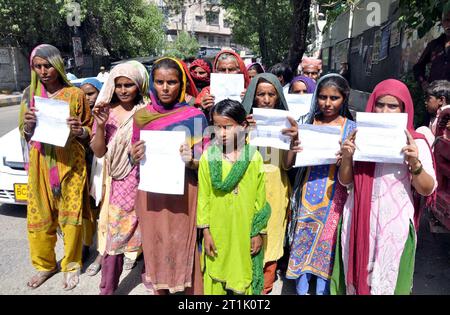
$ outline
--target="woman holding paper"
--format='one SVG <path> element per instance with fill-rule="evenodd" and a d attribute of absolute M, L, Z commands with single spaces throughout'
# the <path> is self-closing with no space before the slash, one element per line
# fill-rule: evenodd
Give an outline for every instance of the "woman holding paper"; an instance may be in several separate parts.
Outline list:
<path fill-rule="evenodd" d="M 332 294 L 410 294 L 412 290 L 417 232 L 420 218 L 418 198 L 426 195 L 428 204 L 432 202 L 436 185 L 435 172 L 431 150 L 424 136 L 414 131 L 413 126 L 414 109 L 412 99 L 407 86 L 398 80 L 390 79 L 381 82 L 376 86 L 367 103 L 366 112 L 383 113 L 408 113 L 407 136 L 407 145 L 403 148 L 405 164 L 398 164 L 363 162 L 353 162 L 353 153 L 358 149 L 355 145 L 355 131 L 343 143 L 341 151 L 342 161 L 339 171 L 339 181 L 349 189 L 349 196 L 345 204 L 341 225 L 332 280 Z"/>
<path fill-rule="evenodd" d="M 181 144 L 180 152 L 186 164 L 185 171 L 184 194 L 180 195 L 147 192 L 139 189 L 136 201 L 137 213 L 139 217 L 143 240 L 143 246 L 145 265 L 144 284 L 156 294 L 163 294 L 181 292 L 199 294 L 203 293 L 199 256 L 196 244 L 197 236 L 196 224 L 197 178 L 198 161 L 202 152 L 208 143 L 208 138 L 202 134 L 208 125 L 206 118 L 200 110 L 187 104 L 185 100 L 187 77 L 182 65 L 178 60 L 171 58 L 161 58 L 154 64 L 150 80 L 151 84 L 151 103 L 137 112 L 134 119 L 133 136 L 133 146 L 131 152 L 131 161 L 134 165 L 145 158 L 145 144 L 140 139 L 140 130 L 168 131 L 181 129 L 187 131 L 187 144 Z M 141 178 L 147 175 L 140 173 Z M 154 180 L 164 180 L 155 178 Z"/>
<path fill-rule="evenodd" d="M 290 185 L 286 170 L 289 168 L 284 165 L 285 156 L 287 152 L 278 149 L 261 147 L 259 150 L 263 157 L 264 165 L 267 200 L 271 207 L 272 211 L 267 227 L 267 235 L 263 236 L 264 244 L 264 294 L 271 292 L 276 276 L 277 262 L 283 255 L 283 249 L 287 220 L 287 212 L 289 201 Z M 277 77 L 270 73 L 264 73 L 255 76 L 251 82 L 248 89 L 243 102 L 244 107 L 249 114 L 251 111 L 252 107 L 262 108 L 287 110 L 288 107 L 283 94 L 283 89 Z"/>
<path fill-rule="evenodd" d="M 241 57 L 235 52 L 231 50 L 223 50 L 217 54 L 213 64 L 213 73 L 234 74 L 244 74 L 244 85 L 245 89 L 249 86 L 250 81 L 246 67 Z M 214 105 L 214 95 L 210 95 L 210 87 L 208 86 L 203 89 L 197 97 L 195 103 L 196 106 L 202 108 L 203 110 L 207 110 Z"/>
<path fill-rule="evenodd" d="M 112 295 L 117 288 L 123 268 L 124 253 L 137 252 L 141 251 L 141 235 L 135 210 L 135 200 L 138 182 L 138 168 L 129 163 L 128 155 L 131 144 L 133 121 L 133 116 L 139 108 L 145 106 L 143 99 L 148 90 L 148 78 L 145 68 L 140 64 L 127 62 L 116 66 L 110 73 L 106 82 L 100 93 L 93 111 L 95 119 L 91 147 L 97 159 L 105 156 L 105 162 L 107 175 L 106 184 L 108 193 L 101 211 L 98 231 L 100 240 L 105 235 L 104 245 L 99 247 L 100 254 L 103 255 L 101 264 L 102 268 L 102 275 L 100 290 L 100 295 Z"/>
<path fill-rule="evenodd" d="M 91 131 L 92 120 L 89 105 L 84 94 L 79 88 L 73 87 L 66 77 L 63 60 L 58 49 L 50 45 L 45 44 L 37 46 L 32 52 L 30 58 L 31 76 L 30 86 L 25 89 L 22 100 L 19 121 L 24 157 L 28 171 L 28 191 L 27 224 L 30 252 L 33 266 L 39 271 L 32 277 L 27 284 L 30 288 L 37 288 L 50 277 L 57 272 L 57 264 L 54 248 L 56 244 L 58 227 L 62 232 L 64 241 L 64 257 L 61 263 L 61 269 L 64 274 L 64 289 L 69 290 L 74 288 L 78 283 L 82 260 L 82 222 L 83 216 L 92 220 L 90 211 L 83 210 L 83 200 L 89 198 L 87 194 L 88 190 L 84 189 L 87 184 L 85 153 L 85 149 L 82 142 L 88 138 Z M 47 102 L 44 106 L 55 100 L 66 102 L 69 106 L 70 116 L 66 119 L 70 129 L 70 135 L 64 147 L 57 146 L 31 140 L 35 131 L 37 119 L 36 101 L 35 97 Z"/>
<path fill-rule="evenodd" d="M 293 195 L 291 199 L 291 207 L 292 213 L 288 231 L 291 250 L 286 278 L 296 280 L 296 290 L 298 295 L 304 295 L 308 293 L 310 279 L 314 276 L 317 280 L 316 285 L 316 295 L 329 294 L 329 286 L 333 265 L 334 253 L 337 235 L 337 226 L 347 195 L 346 189 L 337 180 L 338 167 L 335 163 L 331 165 L 321 165 L 299 168 L 295 182 Z M 352 130 L 356 127 L 348 108 L 348 100 L 350 92 L 350 87 L 344 78 L 336 74 L 332 74 L 322 77 L 318 82 L 316 91 L 313 96 L 310 112 L 305 119 L 305 123 L 326 126 L 338 126 L 341 131 L 341 139 L 345 139 Z M 292 160 L 297 150 L 292 149 L 288 154 L 288 159 Z M 299 144 L 298 138 L 294 137 L 293 139 L 295 146 Z"/>

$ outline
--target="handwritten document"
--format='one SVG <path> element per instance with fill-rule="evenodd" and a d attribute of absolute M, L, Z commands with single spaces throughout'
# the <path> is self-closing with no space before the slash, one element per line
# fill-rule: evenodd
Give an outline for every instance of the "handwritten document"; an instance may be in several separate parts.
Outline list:
<path fill-rule="evenodd" d="M 35 130 L 31 140 L 61 147 L 64 147 L 70 134 L 70 129 L 67 123 L 67 120 L 70 116 L 70 110 L 68 102 L 34 96 L 35 106 L 38 111 L 36 112 L 37 122 Z"/>
<path fill-rule="evenodd" d="M 309 113 L 310 108 L 313 94 L 291 94 L 285 93 L 287 94 L 284 94 L 286 101 L 288 105 L 288 108 L 291 113 L 292 117 L 297 121 L 303 116 Z"/>
<path fill-rule="evenodd" d="M 289 150 L 290 146 L 291 138 L 282 134 L 281 131 L 286 128 L 290 128 L 291 125 L 287 118 L 290 114 L 289 111 L 273 109 L 269 109 L 253 108 L 253 117 L 256 122 L 256 128 L 250 132 L 250 144 L 255 146 L 266 147 L 271 147 L 285 150 Z"/>
<path fill-rule="evenodd" d="M 299 135 L 300 145 L 303 149 L 301 152 L 297 153 L 296 158 L 295 167 L 301 167 L 317 165 L 335 164 L 337 161 L 336 154 L 340 149 L 339 141 L 341 138 L 339 126 L 321 126 L 306 124 L 304 124 L 299 126 Z"/>
<path fill-rule="evenodd" d="M 230 99 L 235 100 L 241 102 L 242 100 L 240 95 L 245 90 L 244 83 L 244 78 L 243 74 L 228 74 L 212 73 L 211 76 L 210 92 L 215 98 L 215 104 L 216 104 L 225 99 Z"/>
<path fill-rule="evenodd" d="M 357 148 L 354 155 L 354 161 L 364 161 L 386 163 L 402 164 L 404 160 L 404 155 L 401 150 L 407 145 L 407 138 L 405 132 L 407 125 L 407 113 L 371 113 L 357 112 L 356 118 L 357 120 L 357 132 L 355 142 Z"/>
<path fill-rule="evenodd" d="M 147 131 L 143 130 L 140 134 L 140 139 L 145 141 L 145 156 L 140 165 L 140 178 L 139 189 L 145 191 L 163 194 L 184 195 L 185 170 L 185 164 L 181 157 L 180 151 L 180 147 L 186 140 L 186 135 L 184 131 Z"/>

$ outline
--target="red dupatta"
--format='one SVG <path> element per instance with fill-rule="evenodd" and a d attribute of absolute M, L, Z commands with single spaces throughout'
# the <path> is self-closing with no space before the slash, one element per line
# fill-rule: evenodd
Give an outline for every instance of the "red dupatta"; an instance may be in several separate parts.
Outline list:
<path fill-rule="evenodd" d="M 369 162 L 355 162 L 353 171 L 354 173 L 354 205 L 351 218 L 351 222 L 349 246 L 349 254 L 347 280 L 347 285 L 353 286 L 356 294 L 370 295 L 370 288 L 368 282 L 369 246 L 370 220 L 372 191 L 375 167 L 375 163 Z M 413 127 L 414 109 L 412 98 L 406 85 L 398 80 L 392 79 L 381 81 L 375 88 L 369 98 L 365 112 L 374 112 L 376 100 L 383 96 L 390 95 L 395 97 L 404 104 L 404 112 L 408 114 L 408 119 L 407 128 L 414 139 L 427 139 L 421 134 L 416 132 Z M 421 212 L 418 208 L 418 194 L 413 190 L 415 197 L 414 204 L 415 208 L 414 221 L 417 232 L 419 223 Z M 435 194 L 427 197 L 427 204 L 431 203 L 434 199 Z"/>

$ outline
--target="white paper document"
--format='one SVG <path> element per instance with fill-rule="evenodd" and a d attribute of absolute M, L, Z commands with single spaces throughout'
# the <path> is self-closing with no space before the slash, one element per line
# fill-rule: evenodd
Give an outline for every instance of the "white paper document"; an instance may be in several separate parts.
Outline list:
<path fill-rule="evenodd" d="M 70 116 L 70 112 L 69 103 L 64 101 L 45 98 L 34 96 L 35 103 L 35 107 L 38 111 L 36 113 L 37 121 L 35 130 L 31 140 L 61 147 L 64 147 L 70 134 L 70 128 L 67 123 L 67 120 Z"/>
<path fill-rule="evenodd" d="M 309 113 L 310 108 L 313 94 L 291 94 L 285 93 L 287 94 L 284 94 L 286 101 L 288 105 L 288 108 L 291 113 L 292 117 L 297 121 L 303 116 Z"/>
<path fill-rule="evenodd" d="M 253 108 L 253 117 L 256 122 L 256 128 L 250 132 L 250 144 L 254 146 L 267 147 L 271 147 L 285 150 L 289 150 L 291 138 L 282 134 L 281 131 L 286 128 L 290 128 L 291 125 L 287 118 L 291 113 L 285 110 L 269 109 Z"/>
<path fill-rule="evenodd" d="M 180 147 L 186 140 L 186 135 L 184 131 L 146 131 L 144 130 L 140 132 L 140 140 L 145 141 L 145 157 L 140 164 L 140 178 L 139 189 L 145 191 L 163 194 L 180 195 L 184 195 L 185 169 L 185 165 L 180 153 Z"/>
<path fill-rule="evenodd" d="M 336 158 L 336 154 L 340 149 L 339 141 L 341 138 L 340 127 L 336 126 L 320 126 L 308 124 L 299 125 L 299 135 L 300 145 L 303 149 L 301 152 L 297 153 L 296 158 L 295 167 L 299 167 L 319 165 L 335 164 L 337 160 Z"/>
<path fill-rule="evenodd" d="M 357 132 L 355 141 L 356 147 L 353 161 L 360 161 L 402 164 L 404 161 L 404 153 L 400 150 L 407 145 L 407 138 L 405 132 L 407 125 L 407 113 L 371 113 L 357 112 L 356 118 L 357 122 Z"/>
<path fill-rule="evenodd" d="M 104 166 L 104 157 L 100 158 L 98 158 L 94 156 L 93 158 L 91 170 L 90 183 L 90 196 L 92 196 L 95 200 L 96 207 L 98 207 L 102 199 L 103 195 L 103 188 Z"/>
<path fill-rule="evenodd" d="M 225 99 L 230 99 L 235 100 L 241 102 L 242 100 L 240 95 L 245 90 L 244 81 L 244 74 L 231 74 L 211 73 L 210 94 L 215 97 L 215 104 Z"/>

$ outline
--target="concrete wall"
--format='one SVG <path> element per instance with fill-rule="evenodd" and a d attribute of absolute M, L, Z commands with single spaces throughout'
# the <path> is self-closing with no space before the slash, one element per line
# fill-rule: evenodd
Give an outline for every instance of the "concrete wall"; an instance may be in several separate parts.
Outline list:
<path fill-rule="evenodd" d="M 4 90 L 21 91 L 29 84 L 30 76 L 30 70 L 27 59 L 24 55 L 18 48 L 10 47 L 0 47 L 0 90 Z"/>

